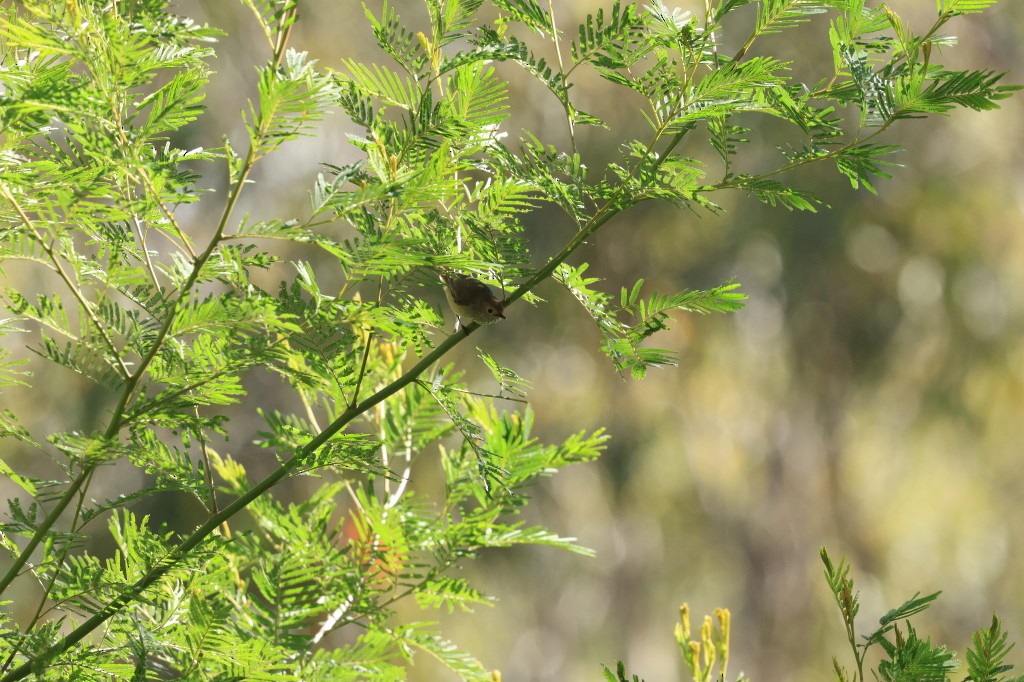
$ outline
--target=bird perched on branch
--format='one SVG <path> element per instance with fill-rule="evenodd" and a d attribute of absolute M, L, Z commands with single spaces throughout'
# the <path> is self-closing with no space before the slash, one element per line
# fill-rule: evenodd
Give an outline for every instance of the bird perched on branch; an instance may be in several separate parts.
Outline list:
<path fill-rule="evenodd" d="M 440 276 L 444 282 L 446 296 L 452 310 L 458 317 L 460 326 L 465 329 L 466 320 L 483 324 L 495 323 L 498 319 L 506 319 L 503 313 L 504 307 L 504 301 L 498 300 L 490 287 L 476 278 L 466 275 L 451 275 L 441 272 Z"/>

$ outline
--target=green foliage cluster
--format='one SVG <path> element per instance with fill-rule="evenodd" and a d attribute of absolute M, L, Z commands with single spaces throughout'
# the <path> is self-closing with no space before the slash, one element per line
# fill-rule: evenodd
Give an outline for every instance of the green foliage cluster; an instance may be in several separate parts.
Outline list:
<path fill-rule="evenodd" d="M 879 627 L 859 641 L 856 635 L 856 620 L 859 610 L 859 595 L 854 591 L 849 565 L 842 559 L 836 565 L 822 548 L 821 558 L 825 566 L 825 578 L 842 618 L 855 663 L 855 670 L 851 673 L 841 666 L 837 658 L 833 659 L 835 677 L 841 682 L 857 682 L 865 680 L 864 667 L 869 651 L 876 648 L 881 650 L 881 658 L 874 673 L 876 678 L 884 681 L 913 680 L 944 682 L 960 667 L 954 652 L 919 636 L 909 619 L 927 609 L 940 596 L 938 592 L 923 596 L 918 593 L 900 605 L 890 610 L 879 619 Z M 963 679 L 975 682 L 1021 682 L 1024 676 L 1007 676 L 1013 665 L 1004 662 L 1012 645 L 998 618 L 994 615 L 990 626 L 976 631 L 966 655 L 968 675 Z M 898 627 L 901 621 L 905 624 L 905 632 Z"/>
<path fill-rule="evenodd" d="M 915 35 L 892 11 L 856 0 L 707 0 L 703 14 L 617 2 L 566 34 L 552 8 L 534 0 L 490 0 L 497 19 L 482 19 L 483 0 L 428 1 L 429 28 L 410 29 L 386 1 L 365 13 L 386 60 L 325 68 L 289 45 L 302 3 L 297 0 L 244 0 L 267 43 L 254 98 L 241 114 L 246 138 L 211 150 L 179 148 L 180 131 L 202 115 L 218 31 L 172 14 L 163 0 L 29 0 L 0 6 L 0 264 L 35 267 L 58 293 L 5 284 L 5 339 L 27 332 L 35 354 L 96 384 L 103 422 L 36 435 L 13 408 L 0 412 L 0 436 L 60 467 L 57 481 L 29 475 L 10 457 L 2 472 L 21 492 L 9 499 L 0 542 L 9 559 L 0 586 L 10 608 L 14 580 L 27 576 L 39 587 L 24 623 L 5 613 L 0 634 L 1 679 L 401 679 L 415 651 L 432 655 L 464 679 L 491 679 L 485 666 L 447 640 L 433 623 L 396 617 L 398 603 L 463 611 L 488 600 L 456 570 L 487 548 L 540 543 L 585 552 L 571 540 L 519 519 L 529 486 L 565 465 L 598 457 L 607 435 L 582 431 L 555 445 L 536 440 L 531 409 L 499 412 L 495 401 L 521 402 L 529 383 L 482 350 L 479 357 L 499 385 L 493 396 L 470 391 L 461 371 L 438 362 L 477 328 L 447 336 L 441 313 L 429 303 L 442 270 L 469 272 L 508 292 L 506 304 L 538 301 L 531 291 L 548 278 L 562 284 L 594 317 L 615 370 L 637 377 L 674 357 L 643 345 L 669 322 L 669 311 L 728 312 L 743 300 L 732 281 L 705 290 L 641 296 L 643 279 L 614 297 L 600 291 L 573 254 L 599 229 L 642 201 L 658 200 L 694 210 L 719 211 L 711 195 L 731 188 L 787 209 L 815 210 L 821 202 L 777 178 L 809 162 L 830 162 L 856 186 L 872 188 L 896 148 L 877 139 L 893 122 L 964 107 L 988 110 L 1013 90 L 991 71 L 950 71 L 932 62 L 934 48 L 952 42 L 939 31 L 954 16 L 985 10 L 991 0 L 946 0 L 929 30 Z M 316 133 L 324 115 L 339 110 L 363 131 L 349 138 L 360 160 L 326 165 L 310 190 L 307 214 L 259 220 L 238 213 L 239 198 L 252 189 L 254 167 L 291 140 Z M 606 125 L 573 100 L 574 75 L 584 67 L 597 73 L 613 92 L 635 99 L 649 128 L 644 139 L 621 140 L 620 157 L 595 174 L 577 143 L 578 127 Z M 754 53 L 759 40 L 829 11 L 834 66 L 813 84 L 796 81 L 787 62 Z M 564 146 L 529 131 L 507 143 L 510 104 L 504 68 L 522 69 L 564 110 Z M 748 116 L 777 117 L 800 139 L 780 145 L 776 166 L 755 169 L 745 157 Z M 559 209 L 576 230 L 556 254 L 532 254 L 524 232 L 524 217 L 543 203 Z M 190 533 L 174 533 L 135 513 L 135 504 L 161 493 L 193 499 L 203 519 Z M 342 283 L 326 292 L 308 262 L 291 262 L 293 275 L 274 290 L 259 284 L 294 243 L 319 250 Z M 252 481 L 249 452 L 230 454 L 222 444 L 237 428 L 228 413 L 262 421 L 257 443 L 277 463 L 269 475 Z M 89 494 L 98 476 L 114 464 L 144 471 L 148 485 L 102 501 Z M 304 502 L 284 503 L 274 487 L 304 474 L 324 479 Z M 287 389 L 271 403 L 247 390 L 254 375 L 272 375 Z M 4 355 L 0 378 L 10 391 L 30 387 L 33 377 Z M 215 202 L 219 218 L 211 225 L 187 223 L 182 206 Z M 444 485 L 438 494 L 413 484 L 413 469 L 434 468 Z M 201 192 L 200 180 L 217 169 L 227 176 L 224 195 Z M 684 140 L 718 155 L 717 168 L 679 152 Z M 718 39 L 725 31 L 750 35 L 730 56 Z M 114 550 L 101 557 L 87 543 L 105 536 Z M 740 8 L 757 5 L 752 27 Z"/>
<path fill-rule="evenodd" d="M 879 619 L 879 627 L 859 640 L 855 621 L 859 610 L 859 595 L 854 589 L 849 566 L 843 558 L 836 565 L 823 547 L 820 554 L 825 567 L 824 577 L 842 618 L 856 668 L 851 672 L 842 666 L 837 658 L 833 658 L 834 676 L 837 682 L 865 682 L 865 660 L 873 649 L 880 650 L 876 668 L 870 671 L 874 679 L 886 682 L 950 682 L 960 666 L 955 653 L 918 635 L 909 619 L 930 607 L 940 593 L 923 596 L 916 594 L 899 606 L 890 610 Z M 730 651 L 731 614 L 725 609 L 715 609 L 715 617 L 705 616 L 698 640 L 691 640 L 689 605 L 683 604 L 675 634 L 684 663 L 694 682 L 726 681 Z M 1014 666 L 1004 661 L 1013 645 L 995 614 L 989 627 L 976 630 L 966 654 L 967 674 L 963 682 L 1022 682 L 1024 675 L 1007 676 Z M 607 682 L 642 682 L 636 674 L 628 679 L 623 662 L 619 662 L 614 672 L 606 667 L 604 673 Z M 735 682 L 744 682 L 750 679 L 741 674 Z"/>

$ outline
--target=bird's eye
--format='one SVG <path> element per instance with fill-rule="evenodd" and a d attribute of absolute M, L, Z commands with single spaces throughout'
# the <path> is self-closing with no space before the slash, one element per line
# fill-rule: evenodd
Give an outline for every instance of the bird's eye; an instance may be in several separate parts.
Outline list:
<path fill-rule="evenodd" d="M 492 308 L 488 308 L 487 311 L 488 313 L 492 313 L 494 312 Z"/>

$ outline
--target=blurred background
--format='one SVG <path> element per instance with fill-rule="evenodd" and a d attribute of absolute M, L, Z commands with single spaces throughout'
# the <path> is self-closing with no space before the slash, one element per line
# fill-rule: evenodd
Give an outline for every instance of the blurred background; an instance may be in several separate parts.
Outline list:
<path fill-rule="evenodd" d="M 599 336 L 583 308 L 551 282 L 537 290 L 548 304 L 512 307 L 508 321 L 481 331 L 448 358 L 486 377 L 472 347 L 478 345 L 532 382 L 537 435 L 550 442 L 606 425 L 613 440 L 600 462 L 572 467 L 535 489 L 528 517 L 597 551 L 596 560 L 545 548 L 492 552 L 466 567 L 479 586 L 497 598 L 495 607 L 471 614 L 409 613 L 412 618 L 441 620 L 452 639 L 513 682 L 601 680 L 600 665 L 624 659 L 628 670 L 652 682 L 682 678 L 673 632 L 680 603 L 690 602 L 696 621 L 719 605 L 733 612 L 731 678 L 742 671 L 758 682 L 809 681 L 831 677 L 832 654 L 850 666 L 840 620 L 821 576 L 820 546 L 850 559 L 862 598 L 862 630 L 914 593 L 944 590 L 937 606 L 919 618 L 919 632 L 963 652 L 971 634 L 998 612 L 1015 640 L 1024 642 L 1024 454 L 1018 429 L 1024 421 L 1024 101 L 1021 94 L 993 112 L 967 112 L 895 125 L 883 141 L 904 146 L 891 180 L 877 182 L 878 195 L 854 190 L 832 167 L 818 166 L 790 180 L 812 190 L 832 207 L 813 214 L 767 208 L 742 194 L 712 197 L 728 210 L 722 215 L 695 214 L 649 203 L 608 224 L 573 262 L 588 261 L 611 293 L 643 276 L 650 292 L 715 286 L 735 275 L 750 298 L 744 311 L 726 316 L 677 315 L 654 345 L 678 351 L 680 367 L 655 370 L 644 381 L 623 381 L 598 351 Z M 179 145 L 217 147 L 224 132 L 240 143 L 243 134 L 238 113 L 255 90 L 254 64 L 266 59 L 265 43 L 241 4 L 207 0 L 181 1 L 178 12 L 223 28 L 208 114 Z M 321 135 L 289 145 L 261 168 L 242 208 L 257 218 L 305 214 L 308 188 L 322 161 L 343 164 L 358 158 L 343 136 L 353 126 L 337 115 L 324 122 Z M 949 67 L 1009 70 L 1008 82 L 1024 83 L 1024 3 L 1005 0 L 983 15 L 959 18 L 948 27 L 961 43 L 932 59 Z M 306 0 L 291 44 L 336 69 L 341 59 L 382 60 L 358 2 Z M 585 74 L 573 94 L 581 108 L 604 118 L 610 129 L 579 129 L 581 148 L 593 170 L 616 156 L 615 143 L 644 130 L 633 101 L 605 97 L 602 81 Z M 555 144 L 566 139 L 560 106 L 512 66 L 499 64 L 500 74 L 513 80 L 510 141 L 525 127 Z M 802 30 L 766 41 L 762 49 L 798 62 L 797 72 L 812 82 L 831 68 L 826 25 L 820 17 Z M 528 218 L 536 258 L 549 256 L 571 237 L 573 225 L 555 211 L 543 210 Z M 80 410 L 83 426 L 97 418 L 86 387 L 58 377 L 67 388 L 40 414 L 38 428 Z M 748 165 L 774 163 L 776 131 L 752 118 Z M 906 0 L 891 4 L 918 33 L 934 19 L 934 3 Z M 570 36 L 597 1 L 555 2 L 558 23 Z M 407 26 L 426 28 L 426 15 L 420 0 L 392 1 Z M 183 209 L 182 220 L 200 232 L 213 222 L 200 206 Z M 412 680 L 453 679 L 427 661 L 417 662 Z M 742 43 L 749 24 L 722 39 L 727 47 Z M 212 190 L 223 188 L 223 168 L 205 180 Z M 682 2 L 679 7 L 702 12 L 703 2 Z M 1024 647 L 1010 657 L 1024 666 Z M 332 274 L 319 275 L 326 291 Z"/>

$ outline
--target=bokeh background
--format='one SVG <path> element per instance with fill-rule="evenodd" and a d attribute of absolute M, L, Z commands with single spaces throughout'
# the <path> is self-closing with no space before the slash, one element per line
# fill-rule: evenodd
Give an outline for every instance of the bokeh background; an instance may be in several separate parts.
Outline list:
<path fill-rule="evenodd" d="M 678 351 L 680 367 L 655 370 L 644 381 L 623 381 L 598 351 L 599 337 L 583 308 L 551 282 L 538 290 L 548 304 L 512 307 L 508 322 L 483 330 L 449 358 L 485 377 L 471 346 L 478 345 L 534 383 L 530 396 L 539 437 L 554 441 L 579 430 L 608 426 L 611 445 L 600 462 L 572 467 L 535 489 L 529 517 L 597 551 L 596 560 L 538 547 L 486 554 L 466 569 L 497 603 L 472 614 L 410 613 L 410 617 L 442 620 L 452 638 L 512 681 L 601 680 L 600 666 L 623 658 L 629 670 L 652 682 L 682 678 L 683 673 L 672 633 L 680 603 L 689 601 L 697 619 L 719 606 L 730 608 L 734 620 L 731 677 L 742 671 L 759 682 L 818 680 L 831 676 L 832 654 L 851 665 L 837 614 L 821 576 L 820 546 L 850 559 L 862 597 L 862 629 L 915 592 L 944 591 L 937 605 L 921 617 L 918 630 L 963 652 L 973 631 L 999 612 L 1014 639 L 1024 641 L 1024 470 L 1019 429 L 1024 422 L 1024 100 L 1021 95 L 992 112 L 968 112 L 896 125 L 884 140 L 906 147 L 891 180 L 877 183 L 878 194 L 852 190 L 845 178 L 824 165 L 792 178 L 831 205 L 815 214 L 768 208 L 741 194 L 713 197 L 728 209 L 719 217 L 645 204 L 606 226 L 578 255 L 613 293 L 643 276 L 658 291 L 712 287 L 735 275 L 750 298 L 744 311 L 728 316 L 677 315 L 655 344 Z M 265 46 L 241 3 L 189 0 L 177 5 L 181 14 L 224 28 L 207 115 L 179 145 L 216 147 L 222 134 L 242 141 L 239 112 L 255 90 L 254 64 L 265 59 Z M 325 121 L 318 136 L 291 144 L 261 168 L 242 208 L 257 217 L 304 214 L 307 189 L 322 160 L 341 164 L 358 158 L 343 136 L 354 128 L 339 115 Z M 1024 2 L 1005 0 L 983 15 L 961 18 L 949 26 L 961 44 L 932 59 L 951 67 L 1009 70 L 1009 82 L 1024 82 Z M 357 1 L 305 0 L 292 44 L 335 69 L 343 58 L 382 60 Z M 580 145 L 595 170 L 616 154 L 613 144 L 644 129 L 633 101 L 606 97 L 602 82 L 585 75 L 573 93 L 582 108 L 605 118 L 610 130 L 581 129 Z M 498 67 L 513 83 L 511 139 L 525 126 L 554 143 L 565 139 L 561 110 L 550 96 L 507 65 Z M 56 375 L 53 403 L 38 412 L 36 428 L 67 428 L 68 419 L 89 425 L 103 408 L 84 384 Z M 808 70 L 831 67 L 825 23 L 820 17 L 798 32 L 767 41 L 766 48 Z M 555 252 L 572 234 L 571 221 L 548 209 L 527 218 L 537 259 Z M 776 131 L 751 118 L 753 163 L 770 164 Z M 935 3 L 907 0 L 891 3 L 919 32 L 932 24 Z M 554 2 L 560 26 L 569 33 L 599 2 Z M 421 0 L 392 1 L 407 25 L 427 27 Z M 452 679 L 427 660 L 410 671 L 414 680 Z M 181 214 L 200 234 L 213 220 L 199 206 Z M 96 498 L 134 484 L 123 478 L 96 490 Z M 223 189 L 223 169 L 211 170 L 206 186 Z M 325 264 L 320 280 L 328 290 L 332 273 Z M 682 9 L 701 10 L 703 3 L 682 1 Z M 741 41 L 747 26 L 723 41 Z M 1024 666 L 1024 648 L 1010 658 Z"/>

